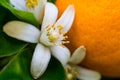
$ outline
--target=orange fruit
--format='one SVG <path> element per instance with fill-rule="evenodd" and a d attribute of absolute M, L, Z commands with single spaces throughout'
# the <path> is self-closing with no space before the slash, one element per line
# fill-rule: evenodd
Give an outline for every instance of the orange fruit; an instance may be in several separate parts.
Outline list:
<path fill-rule="evenodd" d="M 82 66 L 95 70 L 99 71 L 103 76 L 112 77 L 120 77 L 120 0 L 56 0 L 56 4 L 58 7 L 59 11 L 59 15 L 61 15 L 68 5 L 73 4 L 75 8 L 76 12 L 75 19 L 72 27 L 68 34 L 70 42 L 70 43 L 68 46 L 72 52 L 78 47 L 81 45 L 85 45 L 86 49 L 87 49 L 87 53 L 86 57 L 82 63 Z"/>

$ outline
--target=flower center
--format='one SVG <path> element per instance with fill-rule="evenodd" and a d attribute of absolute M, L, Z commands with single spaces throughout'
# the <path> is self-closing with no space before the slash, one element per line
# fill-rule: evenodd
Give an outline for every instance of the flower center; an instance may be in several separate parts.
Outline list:
<path fill-rule="evenodd" d="M 78 73 L 75 67 L 70 67 L 72 66 L 68 67 L 65 69 L 67 78 L 66 80 L 78 80 L 77 77 Z"/>
<path fill-rule="evenodd" d="M 56 46 L 58 45 L 62 46 L 66 43 L 69 43 L 69 41 L 65 41 L 68 37 L 69 36 L 65 36 L 66 32 L 62 32 L 63 28 L 63 27 L 59 25 L 60 26 L 48 26 L 46 27 L 47 33 L 47 37 L 50 43 L 51 43 Z"/>
<path fill-rule="evenodd" d="M 59 38 L 59 34 L 56 33 L 56 32 L 52 32 L 54 33 L 48 34 L 48 38 L 50 42 L 52 42 L 58 39 Z"/>
<path fill-rule="evenodd" d="M 38 6 L 38 0 L 26 0 L 26 6 L 31 9 L 33 9 L 37 4 Z"/>

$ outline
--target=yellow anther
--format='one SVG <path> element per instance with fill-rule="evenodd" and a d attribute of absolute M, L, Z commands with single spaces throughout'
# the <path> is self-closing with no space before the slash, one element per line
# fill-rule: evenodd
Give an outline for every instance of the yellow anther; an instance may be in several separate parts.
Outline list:
<path fill-rule="evenodd" d="M 64 35 L 68 32 L 64 32 L 63 35 Z"/>
<path fill-rule="evenodd" d="M 65 36 L 65 38 L 68 38 L 68 36 Z"/>
<path fill-rule="evenodd" d="M 63 41 L 62 44 L 70 43 L 70 41 Z"/>
<path fill-rule="evenodd" d="M 60 25 L 58 26 L 57 26 L 59 30 L 62 30 L 63 28 L 64 27 Z"/>
<path fill-rule="evenodd" d="M 64 41 L 69 37 L 64 35 L 68 32 L 62 32 L 63 27 L 59 25 L 60 26 L 49 25 L 48 24 L 45 28 L 47 32 L 46 36 L 47 36 L 49 41 L 53 46 L 57 46 L 57 45 L 65 47 L 64 46 L 63 44 L 68 43 L 70 42 L 68 41 Z"/>
<path fill-rule="evenodd" d="M 67 36 L 65 36 L 64 35 L 63 40 L 65 40 L 69 37 Z"/>
<path fill-rule="evenodd" d="M 78 75 L 78 73 L 75 67 L 70 66 L 70 67 L 65 69 L 67 78 L 66 80 L 77 80 L 77 78 L 76 78 Z"/>
<path fill-rule="evenodd" d="M 49 27 L 48 26 L 47 31 L 50 31 L 51 28 Z"/>
<path fill-rule="evenodd" d="M 33 9 L 37 4 L 38 6 L 38 0 L 26 0 L 26 6 L 31 9 Z"/>
<path fill-rule="evenodd" d="M 73 75 L 69 73 L 67 75 L 67 80 L 73 80 Z"/>
<path fill-rule="evenodd" d="M 51 27 L 49 26 L 48 24 L 45 28 L 47 29 Z"/>

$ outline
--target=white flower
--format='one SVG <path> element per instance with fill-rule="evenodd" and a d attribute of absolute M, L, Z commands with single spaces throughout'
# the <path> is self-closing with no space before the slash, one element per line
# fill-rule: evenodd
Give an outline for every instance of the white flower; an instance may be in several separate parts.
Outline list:
<path fill-rule="evenodd" d="M 101 78 L 101 77 L 100 73 L 97 72 L 92 70 L 86 69 L 77 65 L 79 64 L 80 64 L 80 63 L 84 58 L 86 54 L 86 50 L 84 46 L 80 46 L 79 48 L 75 50 L 68 63 L 65 67 L 67 78 L 67 80 L 100 80 Z"/>
<path fill-rule="evenodd" d="M 65 35 L 71 27 L 71 26 L 73 22 L 75 13 L 74 8 L 72 5 L 68 6 L 68 7 L 60 18 L 56 21 L 57 17 L 58 11 L 57 7 L 54 4 L 50 3 L 46 3 L 45 7 L 45 11 L 42 25 L 41 30 L 41 31 L 39 30 L 34 26 L 30 24 L 23 22 L 18 21 L 14 21 L 8 22 L 5 26 L 4 24 L 3 30 L 6 34 L 14 38 L 28 42 L 33 43 L 37 43 L 37 45 L 34 52 L 31 64 L 31 73 L 35 79 L 42 75 L 45 71 L 47 67 L 50 60 L 51 54 L 59 60 L 63 65 L 64 66 L 68 61 L 70 57 L 70 51 L 63 45 L 66 43 L 70 43 L 67 41 L 65 41 L 67 37 Z"/>
<path fill-rule="evenodd" d="M 11 5 L 14 5 L 12 6 L 19 10 L 31 12 L 33 13 L 37 21 L 41 24 L 42 22 L 44 11 L 45 4 L 47 0 L 10 0 Z"/>

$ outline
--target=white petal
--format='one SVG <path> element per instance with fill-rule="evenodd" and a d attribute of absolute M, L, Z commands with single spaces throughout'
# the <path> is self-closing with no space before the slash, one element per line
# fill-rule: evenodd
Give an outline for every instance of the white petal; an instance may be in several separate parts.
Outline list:
<path fill-rule="evenodd" d="M 46 47 L 45 47 L 41 44 L 37 44 L 37 45 L 33 54 L 33 56 L 31 64 L 31 73 L 34 78 L 35 79 L 36 79 L 44 73 L 47 67 L 50 60 L 51 55 L 50 54 L 50 50 Z"/>
<path fill-rule="evenodd" d="M 27 9 L 26 5 L 25 2 L 26 4 L 25 0 L 10 0 L 11 5 L 12 5 L 17 9 L 26 11 Z"/>
<path fill-rule="evenodd" d="M 42 31 L 46 26 L 51 25 L 53 25 L 55 22 L 57 18 L 58 13 L 58 9 L 57 8 L 54 4 L 47 2 L 45 6 L 45 11 L 42 25 Z"/>
<path fill-rule="evenodd" d="M 84 58 L 86 54 L 86 48 L 84 46 L 80 46 L 80 47 L 76 49 L 71 57 L 69 62 L 73 63 L 74 64 L 79 64 L 81 61 L 82 63 L 82 61 Z"/>
<path fill-rule="evenodd" d="M 41 24 L 43 19 L 45 6 L 47 0 L 39 0 L 39 1 L 38 5 L 33 8 L 35 9 L 29 9 L 28 7 L 28 11 L 32 12 L 35 16 L 39 23 Z"/>
<path fill-rule="evenodd" d="M 100 73 L 92 70 L 86 69 L 81 67 L 77 67 L 77 71 L 79 72 L 78 78 L 81 80 L 100 80 L 101 78 L 101 77 Z"/>
<path fill-rule="evenodd" d="M 74 19 L 75 13 L 74 7 L 75 6 L 72 5 L 68 6 L 68 7 L 60 18 L 56 23 L 55 26 L 59 25 L 63 26 L 63 32 L 68 32 L 72 25 Z"/>
<path fill-rule="evenodd" d="M 47 0 L 39 0 L 38 5 L 37 5 L 32 9 L 27 7 L 26 4 L 26 0 L 10 0 L 10 2 L 15 8 L 20 10 L 32 12 L 39 23 L 41 24 L 42 22 L 43 17 L 44 13 L 45 4 Z"/>
<path fill-rule="evenodd" d="M 59 46 L 53 46 L 55 47 L 51 47 L 51 49 L 53 56 L 57 58 L 62 64 L 64 67 L 68 61 L 70 57 L 70 52 L 67 47 L 63 46 L 65 47 Z"/>
<path fill-rule="evenodd" d="M 24 22 L 16 21 L 10 21 L 12 22 L 8 22 L 8 23 L 4 25 L 3 30 L 6 34 L 14 38 L 28 42 L 35 43 L 39 42 L 38 41 L 38 37 L 39 39 L 40 32 L 37 28 L 30 24 Z"/>
<path fill-rule="evenodd" d="M 41 31 L 41 36 L 40 34 L 39 42 L 40 42 L 45 45 L 48 46 L 52 46 L 53 45 L 49 40 L 47 35 L 47 31 L 45 30 L 43 31 Z"/>

